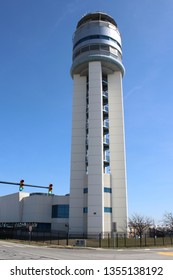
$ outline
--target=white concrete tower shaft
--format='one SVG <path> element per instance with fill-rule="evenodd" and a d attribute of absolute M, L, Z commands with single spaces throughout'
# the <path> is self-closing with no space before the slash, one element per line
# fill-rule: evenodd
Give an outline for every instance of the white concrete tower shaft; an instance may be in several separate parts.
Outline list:
<path fill-rule="evenodd" d="M 70 196 L 70 208 L 69 231 L 76 234 L 83 233 L 91 234 L 119 232 L 126 232 L 127 226 L 127 198 L 124 129 L 123 97 L 122 96 L 122 77 L 124 73 L 124 68 L 122 62 L 122 56 L 121 37 L 115 22 L 108 14 L 97 12 L 85 15 L 78 23 L 73 39 L 73 60 L 71 72 L 74 82 L 73 109 L 72 132 L 71 163 Z"/>

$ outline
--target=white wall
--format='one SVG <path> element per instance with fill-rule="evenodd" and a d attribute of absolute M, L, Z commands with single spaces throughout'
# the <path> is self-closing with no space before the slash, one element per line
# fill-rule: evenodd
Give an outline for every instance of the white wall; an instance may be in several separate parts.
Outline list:
<path fill-rule="evenodd" d="M 102 101 L 102 75 L 101 62 L 89 62 L 89 139 L 88 162 L 88 233 L 98 233 L 104 230 L 103 205 L 104 205 L 103 188 L 103 133 L 102 128 L 103 124 Z"/>
<path fill-rule="evenodd" d="M 23 193 L 16 193 L 0 197 L 0 222 L 22 222 L 22 218 L 23 202 L 22 198 L 29 196 L 29 194 L 27 193 L 21 192 Z"/>
<path fill-rule="evenodd" d="M 84 203 L 83 198 L 84 178 L 86 173 L 85 166 L 85 151 L 86 141 L 85 143 L 86 135 L 86 77 L 78 75 L 74 75 L 74 82 L 73 105 L 72 131 L 71 166 L 70 191 L 70 220 L 69 229 L 71 233 L 78 233 L 83 232 L 84 224 L 83 215 L 83 211 Z"/>
<path fill-rule="evenodd" d="M 52 196 L 42 195 L 33 195 L 23 199 L 23 209 L 22 222 L 37 222 L 39 221 L 41 223 L 51 223 L 51 214 Z"/>
<path fill-rule="evenodd" d="M 111 175 L 112 197 L 112 222 L 116 222 L 117 226 L 117 231 L 121 232 L 126 230 L 127 222 L 127 201 L 126 178 L 126 172 L 125 151 L 124 128 L 124 115 L 123 110 L 122 87 L 122 77 L 121 72 L 115 72 L 113 74 L 108 75 L 108 83 L 109 105 L 109 127 L 110 149 L 110 163 Z"/>

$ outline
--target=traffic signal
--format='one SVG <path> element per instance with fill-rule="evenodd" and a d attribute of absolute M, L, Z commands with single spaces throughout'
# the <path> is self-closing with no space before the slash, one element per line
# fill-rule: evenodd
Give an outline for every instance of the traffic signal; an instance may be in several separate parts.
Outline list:
<path fill-rule="evenodd" d="M 20 180 L 19 192 L 20 190 L 21 192 L 24 188 L 24 180 Z"/>
<path fill-rule="evenodd" d="M 48 194 L 52 194 L 53 184 L 49 184 L 48 193 Z"/>

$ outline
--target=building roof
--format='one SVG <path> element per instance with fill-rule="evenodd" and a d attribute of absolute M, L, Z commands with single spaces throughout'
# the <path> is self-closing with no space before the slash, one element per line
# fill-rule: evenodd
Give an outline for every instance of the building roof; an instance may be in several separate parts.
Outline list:
<path fill-rule="evenodd" d="M 105 13 L 101 12 L 97 12 L 93 13 L 89 13 L 83 16 L 79 21 L 77 25 L 77 29 L 78 28 L 85 23 L 91 21 L 97 21 L 99 20 L 109 22 L 117 27 L 117 25 L 115 21 L 112 17 Z"/>

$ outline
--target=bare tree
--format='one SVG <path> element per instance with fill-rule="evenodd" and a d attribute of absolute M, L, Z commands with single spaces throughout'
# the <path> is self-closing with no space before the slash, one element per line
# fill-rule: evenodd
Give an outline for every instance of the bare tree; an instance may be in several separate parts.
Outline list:
<path fill-rule="evenodd" d="M 173 213 L 169 212 L 168 212 L 164 214 L 163 222 L 166 229 L 172 231 L 173 231 Z"/>
<path fill-rule="evenodd" d="M 135 215 L 134 213 L 130 219 L 129 217 L 129 226 L 132 231 L 133 229 L 134 234 L 140 237 L 141 239 L 144 232 L 145 231 L 149 228 L 149 227 L 153 225 L 153 220 L 148 217 L 143 216 L 135 213 Z"/>

